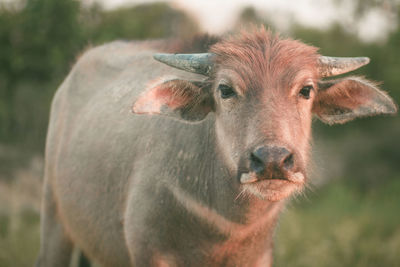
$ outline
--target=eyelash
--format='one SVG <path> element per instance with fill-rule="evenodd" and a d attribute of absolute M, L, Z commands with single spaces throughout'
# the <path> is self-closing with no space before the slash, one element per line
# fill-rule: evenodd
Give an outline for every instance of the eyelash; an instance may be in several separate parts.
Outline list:
<path fill-rule="evenodd" d="M 230 98 L 236 95 L 236 94 L 232 87 L 229 86 L 224 84 L 220 84 L 218 87 L 218 89 L 220 92 L 220 94 L 221 98 L 225 99 Z"/>
<path fill-rule="evenodd" d="M 304 86 L 299 92 L 299 96 L 300 96 L 306 99 L 310 99 L 310 94 L 313 89 L 314 91 L 314 87 L 311 85 L 306 85 L 308 86 Z"/>
<path fill-rule="evenodd" d="M 218 86 L 218 90 L 220 91 L 221 98 L 225 99 L 230 98 L 236 95 L 236 94 L 232 87 L 229 86 L 225 84 L 221 84 Z M 314 87 L 311 85 L 306 85 L 308 86 L 304 86 L 299 92 L 299 96 L 306 99 L 310 99 L 310 94 L 313 89 L 314 91 Z"/>

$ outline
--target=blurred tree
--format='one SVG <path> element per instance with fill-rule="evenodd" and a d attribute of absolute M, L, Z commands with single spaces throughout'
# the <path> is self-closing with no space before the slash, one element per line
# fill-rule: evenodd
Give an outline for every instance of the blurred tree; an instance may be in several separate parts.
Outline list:
<path fill-rule="evenodd" d="M 353 0 L 352 2 L 354 5 L 354 17 L 356 20 L 360 20 L 360 18 L 364 16 L 371 10 L 375 8 L 377 8 L 382 10 L 389 15 L 392 14 L 392 15 L 396 15 L 396 10 L 400 4 L 400 0 Z M 334 0 L 337 4 L 341 4 L 346 0 Z"/>
<path fill-rule="evenodd" d="M 67 74 L 76 56 L 88 43 L 97 44 L 118 39 L 132 39 L 161 38 L 175 36 L 185 37 L 198 31 L 197 23 L 184 13 L 171 7 L 164 3 L 158 3 L 142 5 L 110 11 L 104 11 L 99 5 L 83 6 L 79 0 L 20 0 L 14 8 L 0 6 L 0 13 L 0 144 L 10 144 L 34 151 L 41 151 L 44 145 L 50 102 L 55 90 Z"/>
<path fill-rule="evenodd" d="M 100 11 L 90 34 L 90 38 L 94 43 L 98 43 L 118 39 L 135 39 L 158 38 L 165 38 L 174 36 L 185 37 L 190 36 L 199 31 L 197 23 L 186 14 L 169 6 L 167 3 L 154 3 L 135 6 L 128 8 L 122 8 L 110 11 Z"/>
<path fill-rule="evenodd" d="M 5 142 L 37 143 L 38 139 L 43 142 L 43 135 L 46 124 L 49 99 L 54 91 L 54 81 L 60 79 L 68 69 L 71 59 L 80 47 L 82 42 L 77 16 L 80 4 L 72 0 L 27 0 L 24 4 L 22 10 L 10 11 L 4 8 L 0 9 L 0 20 L 5 23 L 0 23 L 0 38 L 2 46 L 0 75 L 4 81 L 0 86 L 2 109 L 0 122 L 1 134 L 0 139 Z"/>
<path fill-rule="evenodd" d="M 22 16 L 21 30 L 22 38 L 20 41 L 19 47 L 22 51 L 24 58 L 24 71 L 28 76 L 24 76 L 29 79 L 35 79 L 47 81 L 56 75 L 60 75 L 60 72 L 64 73 L 68 67 L 68 63 L 77 51 L 81 47 L 82 39 L 80 26 L 78 21 L 78 17 L 80 6 L 79 2 L 72 0 L 27 0 L 26 5 L 21 14 Z"/>
<path fill-rule="evenodd" d="M 254 7 L 250 6 L 244 8 L 243 9 L 239 15 L 238 19 L 238 23 L 245 24 L 251 23 L 254 24 L 260 24 L 264 23 L 264 19 L 258 14 Z"/>
<path fill-rule="evenodd" d="M 19 22 L 19 18 L 14 12 L 1 7 L 0 10 L 0 41 L 1 45 L 0 58 L 0 135 L 3 139 L 13 127 L 12 119 L 13 115 L 14 85 L 17 79 L 16 73 L 19 71 L 18 62 L 13 60 L 18 54 L 13 48 L 18 38 L 18 34 L 16 33 L 16 29 Z"/>
<path fill-rule="evenodd" d="M 250 6 L 247 6 L 241 11 L 235 24 L 235 29 L 245 28 L 247 27 L 251 27 L 254 25 L 264 25 L 267 27 L 274 28 L 272 22 L 268 20 L 268 19 L 257 12 L 254 7 Z"/>

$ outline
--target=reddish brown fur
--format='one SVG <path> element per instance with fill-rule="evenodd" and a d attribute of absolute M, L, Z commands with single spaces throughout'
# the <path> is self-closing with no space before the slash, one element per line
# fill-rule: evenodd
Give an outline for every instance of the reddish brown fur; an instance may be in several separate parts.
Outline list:
<path fill-rule="evenodd" d="M 267 266 L 271 264 L 270 251 L 265 250 L 265 247 L 272 247 L 272 240 L 268 240 L 268 236 L 272 235 L 275 226 L 277 214 L 281 208 L 281 204 L 266 205 L 264 201 L 259 200 L 251 201 L 251 206 L 253 207 L 248 215 L 248 220 L 246 225 L 242 225 L 234 229 L 228 239 L 224 242 L 213 248 L 213 253 L 212 258 L 215 265 L 218 266 L 225 265 L 230 266 L 238 263 L 242 266 Z M 243 257 L 243 254 L 254 255 L 266 255 L 269 260 L 268 262 L 263 262 L 258 265 L 255 262 L 261 259 L 250 257 L 252 258 Z M 247 251 L 247 254 L 242 252 Z"/>
<path fill-rule="evenodd" d="M 324 105 L 326 110 L 327 106 L 328 107 L 336 108 L 341 107 L 345 109 L 353 110 L 357 108 L 362 105 L 364 105 L 368 102 L 370 102 L 374 95 L 372 90 L 365 90 L 365 85 L 358 82 L 363 80 L 359 78 L 355 78 L 355 80 L 351 80 L 351 78 L 344 79 L 346 80 L 336 82 L 336 84 L 330 87 L 330 90 L 324 91 L 320 91 L 317 103 L 314 104 L 314 111 L 318 110 L 320 105 Z M 369 82 L 369 84 L 373 86 L 377 86 L 377 85 Z"/>
<path fill-rule="evenodd" d="M 206 114 L 211 111 L 212 107 L 204 104 L 206 102 L 204 90 L 192 83 L 187 81 L 175 79 L 163 81 L 159 82 L 160 78 L 156 80 L 158 81 L 150 83 L 148 87 L 141 97 L 132 108 L 132 112 L 141 114 L 151 111 L 153 113 L 160 114 L 162 108 L 167 108 L 172 112 L 181 109 L 188 109 L 197 108 L 200 113 L 204 113 Z"/>
<path fill-rule="evenodd" d="M 241 94 L 262 92 L 260 96 L 264 100 L 259 103 L 257 114 L 263 114 L 263 118 L 269 118 L 263 121 L 258 127 L 263 135 L 256 138 L 274 140 L 276 144 L 286 146 L 293 150 L 296 155 L 296 160 L 303 171 L 307 167 L 311 122 L 310 103 L 297 102 L 291 96 L 295 91 L 295 96 L 307 80 L 311 80 L 316 87 L 318 78 L 317 64 L 319 55 L 316 48 L 291 39 L 283 39 L 263 27 L 244 32 L 219 40 L 217 38 L 206 35 L 198 36 L 186 42 L 172 41 L 163 49 L 180 53 L 189 52 L 187 48 L 192 46 L 192 51 L 201 52 L 211 46 L 208 51 L 216 55 L 216 67 L 210 81 L 217 78 L 216 74 L 220 69 L 231 70 L 235 79 L 236 88 Z M 179 101 L 187 103 L 187 98 L 196 99 L 194 95 L 187 95 L 187 91 L 193 91 L 192 86 L 186 86 L 179 81 L 165 83 L 162 87 L 169 86 L 174 95 L 170 97 L 171 103 L 165 103 L 174 110 Z M 198 46 L 193 46 L 195 42 Z M 178 102 L 171 99 L 179 100 Z"/>
<path fill-rule="evenodd" d="M 244 32 L 225 39 L 212 46 L 210 51 L 217 55 L 216 62 L 220 69 L 230 69 L 237 75 L 242 82 L 238 83 L 240 90 L 251 94 L 261 92 L 262 101 L 257 112 L 269 119 L 262 121 L 261 129 L 266 139 L 273 140 L 278 144 L 286 145 L 297 151 L 297 161 L 307 163 L 309 147 L 308 141 L 310 137 L 311 116 L 309 103 L 293 102 L 295 98 L 291 97 L 293 93 L 297 94 L 308 78 L 316 85 L 319 77 L 317 64 L 319 55 L 316 48 L 291 39 L 282 39 L 277 35 L 264 28 L 259 28 L 248 32 Z M 294 148 L 292 144 L 297 144 Z"/>
<path fill-rule="evenodd" d="M 218 65 L 224 68 L 232 68 L 244 78 L 248 78 L 245 84 L 251 88 L 258 88 L 262 87 L 264 82 L 271 83 L 278 82 L 288 82 L 292 81 L 297 73 L 304 68 L 311 69 L 317 72 L 316 63 L 319 56 L 317 52 L 317 48 L 306 45 L 298 41 L 289 39 L 280 39 L 278 35 L 271 34 L 271 31 L 262 28 L 248 32 L 241 32 L 240 34 L 230 37 L 219 42 L 211 47 L 210 52 L 217 54 L 217 61 Z M 249 69 L 253 74 L 253 76 L 248 76 Z"/>

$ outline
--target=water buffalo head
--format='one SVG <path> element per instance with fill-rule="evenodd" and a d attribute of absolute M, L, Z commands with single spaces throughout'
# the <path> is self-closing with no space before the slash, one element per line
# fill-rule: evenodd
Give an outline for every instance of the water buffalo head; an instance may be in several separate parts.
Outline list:
<path fill-rule="evenodd" d="M 270 201 L 276 201 L 284 198 L 301 189 L 306 181 L 306 172 L 309 159 L 312 114 L 327 124 L 344 123 L 358 117 L 380 114 L 396 113 L 397 108 L 391 98 L 373 83 L 359 77 L 350 77 L 326 80 L 322 78 L 347 73 L 368 63 L 369 58 L 333 58 L 319 55 L 316 48 L 291 39 L 282 39 L 266 30 L 262 29 L 249 33 L 243 33 L 222 40 L 212 46 L 208 53 L 200 54 L 155 54 L 155 59 L 175 68 L 204 75 L 206 79 L 198 81 L 183 79 L 167 79 L 149 88 L 135 103 L 133 109 L 134 113 L 161 114 L 168 115 L 186 121 L 202 121 L 210 111 L 215 113 L 216 140 L 225 162 L 233 177 L 237 177 L 244 191 Z"/>

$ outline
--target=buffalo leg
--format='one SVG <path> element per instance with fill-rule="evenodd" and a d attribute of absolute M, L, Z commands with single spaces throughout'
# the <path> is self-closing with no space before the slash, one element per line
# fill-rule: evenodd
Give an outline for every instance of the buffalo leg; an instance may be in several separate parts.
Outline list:
<path fill-rule="evenodd" d="M 80 267 L 91 267 L 91 265 L 90 261 L 81 250 L 80 253 L 78 265 Z"/>
<path fill-rule="evenodd" d="M 36 266 L 39 267 L 57 266 L 61 267 L 65 266 L 69 266 L 72 254 L 73 245 L 71 241 L 68 237 L 57 215 L 56 206 L 52 190 L 50 185 L 46 183 L 44 186 L 44 195 L 41 214 L 41 240 L 40 251 Z"/>

